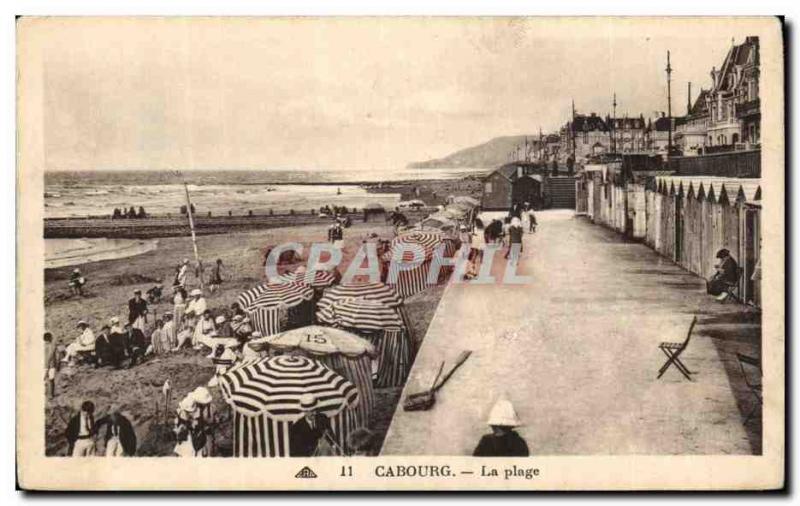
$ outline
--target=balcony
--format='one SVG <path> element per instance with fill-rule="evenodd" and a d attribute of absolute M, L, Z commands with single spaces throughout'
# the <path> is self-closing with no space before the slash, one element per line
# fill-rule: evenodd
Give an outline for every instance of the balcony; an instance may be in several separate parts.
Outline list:
<path fill-rule="evenodd" d="M 760 149 L 743 151 L 734 151 L 722 153 L 685 157 L 672 157 L 668 162 L 669 170 L 673 170 L 677 175 L 690 176 L 695 175 L 728 177 L 759 178 L 761 174 L 761 153 Z M 730 145 L 731 150 L 735 146 Z"/>

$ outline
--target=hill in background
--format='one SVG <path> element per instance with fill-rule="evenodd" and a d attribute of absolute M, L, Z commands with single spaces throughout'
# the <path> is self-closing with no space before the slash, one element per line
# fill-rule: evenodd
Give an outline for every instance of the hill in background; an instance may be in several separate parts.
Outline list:
<path fill-rule="evenodd" d="M 409 163 L 407 168 L 483 168 L 496 167 L 508 162 L 508 153 L 514 150 L 519 145 L 524 147 L 526 135 L 504 136 L 494 138 L 482 144 L 460 150 L 441 158 Z M 527 135 L 529 143 L 537 139 L 539 135 Z"/>

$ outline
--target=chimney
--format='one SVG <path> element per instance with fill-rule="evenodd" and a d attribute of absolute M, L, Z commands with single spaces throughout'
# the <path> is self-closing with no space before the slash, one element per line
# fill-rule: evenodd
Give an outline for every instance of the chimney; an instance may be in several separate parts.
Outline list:
<path fill-rule="evenodd" d="M 690 113 L 692 104 L 691 99 L 691 82 L 688 82 L 688 86 L 687 105 L 687 117 Z"/>

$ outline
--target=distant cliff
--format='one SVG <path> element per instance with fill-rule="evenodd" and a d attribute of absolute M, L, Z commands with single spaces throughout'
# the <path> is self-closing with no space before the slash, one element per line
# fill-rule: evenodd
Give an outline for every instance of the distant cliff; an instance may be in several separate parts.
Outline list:
<path fill-rule="evenodd" d="M 517 146 L 521 146 L 521 153 L 524 148 L 526 135 L 506 136 L 494 138 L 482 144 L 460 150 L 442 158 L 409 163 L 407 168 L 455 168 L 459 167 L 472 168 L 496 167 L 507 162 L 509 152 L 513 151 Z M 532 143 L 538 136 L 528 135 L 528 142 Z"/>

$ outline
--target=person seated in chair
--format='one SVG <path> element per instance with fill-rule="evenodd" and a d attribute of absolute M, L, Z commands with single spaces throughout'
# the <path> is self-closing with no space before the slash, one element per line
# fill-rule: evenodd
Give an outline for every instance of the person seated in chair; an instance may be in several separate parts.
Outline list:
<path fill-rule="evenodd" d="M 81 319 L 77 324 L 77 328 L 81 331 L 81 335 L 76 338 L 73 342 L 66 347 L 66 353 L 62 361 L 65 362 L 69 362 L 76 358 L 79 355 L 93 355 L 95 350 L 95 336 L 88 323 Z"/>
<path fill-rule="evenodd" d="M 723 302 L 730 296 L 730 290 L 738 284 L 739 276 L 739 268 L 737 263 L 728 250 L 724 248 L 717 251 L 716 258 L 720 260 L 715 266 L 716 272 L 707 282 L 707 292 L 712 295 L 716 296 L 717 300 Z"/>
<path fill-rule="evenodd" d="M 127 337 L 127 352 L 130 359 L 128 368 L 131 368 L 142 361 L 147 347 L 147 340 L 143 332 L 139 328 L 135 327 L 129 322 L 125 322 L 125 330 Z"/>
<path fill-rule="evenodd" d="M 95 350 L 96 360 L 95 364 L 98 368 L 112 363 L 111 356 L 110 329 L 110 325 L 103 325 L 95 341 Z"/>

